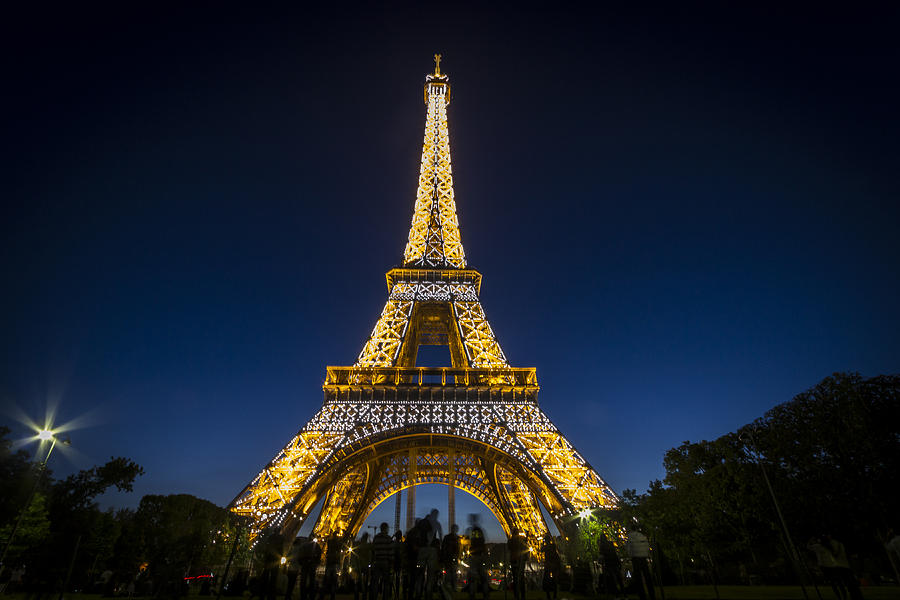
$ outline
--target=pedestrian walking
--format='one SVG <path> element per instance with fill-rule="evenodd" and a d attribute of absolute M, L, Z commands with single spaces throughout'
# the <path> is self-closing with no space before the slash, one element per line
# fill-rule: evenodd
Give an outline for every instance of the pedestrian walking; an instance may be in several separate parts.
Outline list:
<path fill-rule="evenodd" d="M 622 577 L 621 561 L 615 546 L 605 534 L 601 531 L 598 542 L 598 548 L 601 559 L 601 565 L 602 571 L 601 575 L 603 592 L 608 596 L 613 598 L 623 596 L 625 592 Z"/>
<path fill-rule="evenodd" d="M 300 600 L 313 600 L 316 596 L 316 573 L 321 560 L 322 550 L 317 538 L 313 537 L 301 546 L 299 559 L 300 565 Z"/>
<path fill-rule="evenodd" d="M 319 594 L 319 600 L 324 600 L 326 594 L 328 594 L 331 600 L 335 600 L 338 583 L 338 572 L 340 568 L 341 559 L 341 555 L 343 548 L 343 537 L 341 531 L 338 531 L 327 539 L 325 551 L 325 573 L 322 587 Z"/>
<path fill-rule="evenodd" d="M 824 579 L 831 587 L 838 600 L 846 600 L 847 596 L 847 590 L 837 569 L 837 565 L 834 556 L 829 548 L 825 546 L 820 537 L 812 537 L 806 546 L 815 555 L 818 568 L 822 573 Z"/>
<path fill-rule="evenodd" d="M 388 523 L 381 523 L 379 532 L 374 536 L 372 544 L 372 560 L 370 600 L 379 600 L 379 595 L 385 600 L 390 599 L 392 577 L 391 572 L 394 561 L 394 543 L 388 532 L 389 528 Z"/>
<path fill-rule="evenodd" d="M 467 536 L 469 540 L 469 563 L 468 576 L 469 596 L 470 600 L 474 600 L 477 589 L 481 589 L 484 600 L 489 599 L 490 589 L 486 569 L 487 551 L 484 531 L 479 527 L 479 514 L 473 513 L 468 516 L 470 525 L 467 531 Z"/>
<path fill-rule="evenodd" d="M 460 548 L 460 538 L 458 534 L 458 525 L 454 524 L 450 527 L 450 531 L 443 539 L 441 543 L 440 556 L 441 567 L 443 571 L 442 590 L 445 600 L 451 600 L 455 594 L 457 582 L 457 576 Z"/>
<path fill-rule="evenodd" d="M 285 600 L 292 600 L 293 591 L 299 578 L 300 570 L 300 550 L 305 542 L 305 538 L 296 538 L 293 543 L 287 557 L 286 567 L 287 577 L 285 596 Z"/>
<path fill-rule="evenodd" d="M 841 582 L 847 590 L 848 596 L 851 600 L 863 600 L 858 581 L 850 566 L 848 557 L 844 545 L 827 534 L 822 537 L 823 545 L 830 550 L 835 562 L 835 571 Z"/>
<path fill-rule="evenodd" d="M 647 537 L 638 529 L 636 524 L 632 524 L 627 536 L 626 549 L 631 559 L 632 567 L 633 582 L 637 589 L 638 594 L 641 600 L 655 600 L 655 593 L 649 569 L 650 547 Z"/>
<path fill-rule="evenodd" d="M 404 565 L 406 556 L 405 547 L 402 531 L 398 530 L 393 537 L 393 546 L 394 554 L 393 573 L 392 600 L 400 600 L 401 596 L 401 581 L 404 570 Z"/>
<path fill-rule="evenodd" d="M 524 574 L 527 557 L 527 545 L 523 536 L 516 527 L 511 527 L 509 536 L 507 542 L 507 550 L 509 558 L 511 574 L 511 579 L 514 600 L 524 600 L 525 590 Z"/>
<path fill-rule="evenodd" d="M 558 550 L 551 534 L 547 532 L 544 537 L 541 549 L 544 558 L 543 567 L 544 572 L 543 575 L 542 587 L 545 592 L 547 600 L 556 600 L 558 595 L 559 579 L 561 571 L 561 562 Z"/>
<path fill-rule="evenodd" d="M 364 532 L 361 537 L 359 543 L 355 546 L 350 546 L 350 574 L 354 590 L 354 600 L 368 600 L 368 595 L 370 584 L 369 578 L 372 552 L 372 546 L 369 540 L 369 536 L 368 532 Z"/>
<path fill-rule="evenodd" d="M 423 521 L 423 545 L 419 551 L 418 560 L 423 571 L 424 595 L 425 600 L 432 600 L 435 587 L 438 579 L 440 546 L 443 535 L 441 524 L 438 520 L 439 511 L 435 508 L 430 511 Z"/>

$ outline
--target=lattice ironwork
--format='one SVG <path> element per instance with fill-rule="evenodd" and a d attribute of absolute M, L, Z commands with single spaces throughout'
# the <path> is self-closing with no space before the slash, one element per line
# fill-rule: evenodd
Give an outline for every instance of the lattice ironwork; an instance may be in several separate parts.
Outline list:
<path fill-rule="evenodd" d="M 536 496 L 520 478 L 513 472 L 498 465 L 494 467 L 497 487 L 500 491 L 507 509 L 513 516 L 512 523 L 528 538 L 532 548 L 540 548 L 540 543 L 548 529 L 541 513 Z"/>
<path fill-rule="evenodd" d="M 459 230 L 454 197 L 447 118 L 447 106 L 449 102 L 450 86 L 448 77 L 437 72 L 426 77 L 425 96 L 427 106 L 425 131 L 416 202 L 408 241 L 404 254 L 404 265 L 413 266 L 465 268 L 466 261 Z"/>
<path fill-rule="evenodd" d="M 252 517 L 252 536 L 267 527 L 295 533 L 319 501 L 324 505 L 313 531 L 325 536 L 338 531 L 354 534 L 368 514 L 391 494 L 424 483 L 451 483 L 478 498 L 493 511 L 504 530 L 515 526 L 534 543 L 548 530 L 540 506 L 560 525 L 579 510 L 616 505 L 617 496 L 556 428 L 537 403 L 538 385 L 534 368 L 511 368 L 487 319 L 479 299 L 481 275 L 466 265 L 458 228 L 452 184 L 446 114 L 450 80 L 437 70 L 426 79 L 427 120 L 418 194 L 403 267 L 387 272 L 388 300 L 354 367 L 327 367 L 324 405 L 290 442 L 231 503 L 231 511 Z M 449 345 L 452 367 L 415 367 L 418 345 L 436 343 Z"/>

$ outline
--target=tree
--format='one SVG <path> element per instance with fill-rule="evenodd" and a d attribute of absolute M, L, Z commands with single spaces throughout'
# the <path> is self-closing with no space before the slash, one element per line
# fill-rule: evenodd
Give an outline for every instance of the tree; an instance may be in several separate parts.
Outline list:
<path fill-rule="evenodd" d="M 141 550 L 135 555 L 138 562 L 147 562 L 150 575 L 155 581 L 173 585 L 182 577 L 224 565 L 231 550 L 235 536 L 241 535 L 236 517 L 229 511 L 205 500 L 190 495 L 183 494 L 170 496 L 148 495 L 143 497 L 135 514 L 132 527 L 128 534 Z M 138 564 L 131 564 L 135 571 Z"/>
<path fill-rule="evenodd" d="M 100 511 L 94 499 L 111 487 L 124 491 L 131 491 L 136 477 L 143 474 L 143 469 L 131 460 L 119 457 L 110 459 L 106 464 L 80 471 L 62 480 L 49 483 L 48 488 L 47 509 L 50 525 L 50 534 L 41 545 L 30 547 L 29 553 L 35 572 L 48 581 L 63 582 L 71 562 L 76 583 L 87 583 L 82 580 L 89 576 L 108 559 L 120 530 L 113 513 Z"/>
<path fill-rule="evenodd" d="M 773 485 L 779 498 L 783 498 L 785 516 L 802 537 L 829 531 L 857 550 L 881 548 L 877 533 L 889 527 L 900 488 L 896 475 L 900 466 L 900 376 L 882 376 L 866 379 L 857 374 L 835 374 L 787 403 L 774 407 L 761 418 L 740 431 L 750 430 L 756 444 L 748 446 L 771 471 Z"/>
<path fill-rule="evenodd" d="M 36 473 L 28 453 L 24 450 L 12 451 L 12 440 L 8 439 L 11 431 L 7 426 L 0 426 L 0 526 L 11 525 L 15 520 L 27 501 Z"/>
<path fill-rule="evenodd" d="M 44 494 L 36 493 L 27 507 L 17 530 L 16 535 L 8 550 L 8 557 L 19 557 L 25 550 L 39 545 L 49 537 L 50 525 Z M 12 533 L 14 522 L 8 522 L 0 528 L 0 539 L 4 544 Z"/>
<path fill-rule="evenodd" d="M 677 559 L 684 580 L 685 564 L 704 558 L 715 570 L 724 564 L 736 578 L 739 565 L 750 575 L 755 570 L 766 570 L 770 577 L 785 577 L 789 553 L 762 473 L 765 468 L 794 540 L 800 543 L 813 534 L 830 532 L 853 548 L 874 558 L 883 555 L 877 533 L 886 530 L 892 504 L 898 496 L 896 476 L 900 460 L 900 376 L 883 376 L 867 379 L 855 374 L 835 374 L 790 401 L 775 407 L 754 422 L 712 441 L 686 442 L 664 454 L 665 479 L 653 482 L 645 495 L 626 490 L 624 508 L 654 532 L 663 551 Z"/>

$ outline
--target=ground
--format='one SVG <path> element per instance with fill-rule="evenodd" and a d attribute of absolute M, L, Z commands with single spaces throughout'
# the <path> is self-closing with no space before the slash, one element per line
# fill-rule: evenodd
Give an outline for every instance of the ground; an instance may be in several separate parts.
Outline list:
<path fill-rule="evenodd" d="M 802 590 L 799 586 L 719 586 L 717 595 L 713 586 L 671 586 L 664 589 L 665 600 L 768 600 L 805 600 Z M 895 600 L 900 597 L 900 590 L 897 586 L 863 587 L 863 595 L 866 600 Z M 819 587 L 820 597 L 814 588 L 807 588 L 808 600 L 833 600 L 835 597 L 831 589 Z M 65 600 L 105 600 L 102 596 L 94 594 L 74 594 L 65 594 Z M 559 600 L 598 600 L 598 596 L 586 596 L 568 593 L 559 593 Z M 491 595 L 491 600 L 512 600 L 512 594 L 495 591 Z M 530 591 L 527 596 L 527 600 L 544 600 L 545 595 L 538 591 Z M 14 594 L 3 597 L 7 600 L 26 600 L 25 594 Z M 338 594 L 335 600 L 352 600 L 352 594 Z M 458 593 L 455 600 L 464 600 L 468 598 L 467 594 Z M 656 600 L 663 600 L 663 595 L 657 592 Z M 638 597 L 633 594 L 628 597 L 633 599 Z M 223 596 L 226 600 L 232 597 Z M 50 598 L 57 596 L 53 593 Z"/>

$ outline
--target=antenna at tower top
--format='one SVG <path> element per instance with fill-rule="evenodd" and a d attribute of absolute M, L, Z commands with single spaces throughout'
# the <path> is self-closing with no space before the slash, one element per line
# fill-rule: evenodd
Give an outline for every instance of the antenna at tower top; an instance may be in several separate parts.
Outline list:
<path fill-rule="evenodd" d="M 442 55 L 440 54 L 436 54 L 434 55 L 435 65 L 435 70 L 434 75 L 439 77 L 441 75 L 440 70 L 440 63 Z"/>

